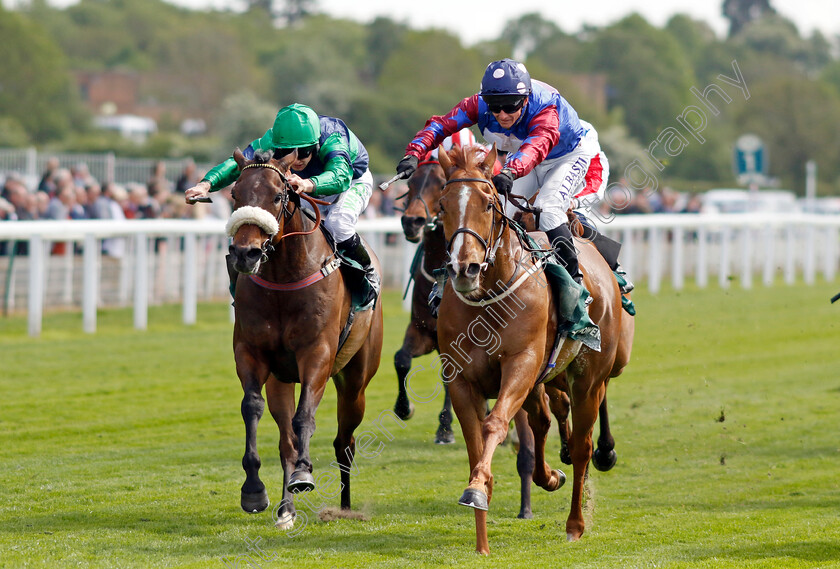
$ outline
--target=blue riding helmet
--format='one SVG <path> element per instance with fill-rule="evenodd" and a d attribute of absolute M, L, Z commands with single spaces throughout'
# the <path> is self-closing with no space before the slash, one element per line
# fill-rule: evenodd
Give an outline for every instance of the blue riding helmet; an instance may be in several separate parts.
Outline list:
<path fill-rule="evenodd" d="M 492 62 L 487 67 L 481 82 L 481 89 L 479 94 L 482 98 L 502 96 L 512 96 L 527 97 L 531 92 L 531 78 L 524 64 L 511 59 L 508 58 Z"/>

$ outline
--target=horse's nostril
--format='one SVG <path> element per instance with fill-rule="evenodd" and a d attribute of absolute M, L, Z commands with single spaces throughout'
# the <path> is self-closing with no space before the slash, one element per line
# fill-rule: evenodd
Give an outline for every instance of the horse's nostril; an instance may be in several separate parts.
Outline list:
<path fill-rule="evenodd" d="M 481 265 L 477 263 L 470 263 L 467 268 L 465 273 L 467 277 L 474 278 L 479 274 L 481 269 Z"/>
<path fill-rule="evenodd" d="M 457 275 L 455 270 L 452 264 L 447 264 L 446 267 L 447 272 L 450 279 L 454 279 Z"/>
<path fill-rule="evenodd" d="M 257 248 L 251 248 L 246 252 L 245 256 L 248 261 L 255 262 L 260 259 L 262 255 L 262 251 Z"/>

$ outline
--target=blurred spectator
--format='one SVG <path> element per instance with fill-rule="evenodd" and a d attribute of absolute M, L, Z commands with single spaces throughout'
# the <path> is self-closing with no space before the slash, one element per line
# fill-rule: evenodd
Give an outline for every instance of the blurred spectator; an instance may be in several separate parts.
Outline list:
<path fill-rule="evenodd" d="M 45 192 L 38 191 L 34 195 L 34 210 L 36 213 L 35 218 L 46 218 L 50 200 L 50 196 Z"/>
<path fill-rule="evenodd" d="M 0 197 L 0 221 L 13 221 L 17 220 L 14 206 L 8 201 L 4 198 Z"/>
<path fill-rule="evenodd" d="M 51 196 L 55 194 L 56 188 L 56 184 L 54 177 L 60 166 L 59 161 L 57 157 L 50 157 L 47 162 L 45 170 L 43 173 L 38 185 L 38 191 L 43 192 Z"/>
<path fill-rule="evenodd" d="M 126 219 L 149 219 L 158 218 L 160 213 L 158 204 L 153 200 L 150 197 L 146 186 L 134 183 L 127 186 L 128 194 L 128 199 L 126 203 L 123 207 Z"/>
<path fill-rule="evenodd" d="M 681 213 L 700 213 L 702 206 L 702 199 L 700 194 L 695 193 L 690 195 L 685 205 L 681 210 Z"/>
<path fill-rule="evenodd" d="M 76 204 L 76 196 L 75 187 L 71 184 L 63 184 L 57 190 L 55 196 L 50 199 L 44 219 L 61 220 L 71 219 L 71 211 Z"/>
<path fill-rule="evenodd" d="M 166 163 L 160 160 L 155 162 L 152 169 L 151 176 L 146 185 L 148 196 L 154 197 L 160 192 L 166 192 L 167 194 L 171 192 L 171 186 L 166 177 Z"/>
<path fill-rule="evenodd" d="M 102 190 L 100 185 L 98 182 L 94 181 L 86 186 L 86 198 L 85 211 L 88 219 L 104 219 L 103 210 L 107 207 L 106 202 L 102 194 Z"/>
<path fill-rule="evenodd" d="M 375 188 L 368 203 L 368 205 L 361 214 L 360 218 L 372 219 L 380 216 L 384 194 L 384 193 Z"/>
<path fill-rule="evenodd" d="M 121 220 L 126 220 L 122 206 L 128 201 L 128 196 L 126 190 L 121 186 L 110 181 L 105 187 L 101 197 L 98 201 L 102 219 Z M 102 253 L 107 256 L 115 258 L 120 258 L 124 256 L 126 247 L 125 238 L 110 238 L 102 240 Z"/>
<path fill-rule="evenodd" d="M 3 198 L 7 199 L 15 209 L 15 215 L 17 220 L 32 220 L 36 218 L 37 214 L 37 210 L 34 206 L 33 196 L 29 192 L 24 184 L 20 181 L 10 177 L 7 180 L 3 190 Z"/>
<path fill-rule="evenodd" d="M 635 192 L 627 207 L 622 210 L 621 213 L 628 214 L 646 214 L 653 213 L 653 209 L 648 196 L 649 192 L 649 188 L 645 188 L 645 190 Z"/>
<path fill-rule="evenodd" d="M 95 181 L 91 175 L 87 163 L 81 162 L 72 167 L 70 170 L 75 185 L 80 188 L 84 188 L 91 183 Z"/>
<path fill-rule="evenodd" d="M 193 160 L 189 159 L 185 165 L 181 173 L 176 182 L 174 193 L 184 194 L 187 189 L 192 187 L 200 181 L 200 178 L 197 172 L 197 168 Z"/>

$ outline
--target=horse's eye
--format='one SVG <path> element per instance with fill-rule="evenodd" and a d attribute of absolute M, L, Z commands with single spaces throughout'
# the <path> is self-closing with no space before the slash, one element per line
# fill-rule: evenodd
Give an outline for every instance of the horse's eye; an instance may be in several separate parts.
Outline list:
<path fill-rule="evenodd" d="M 440 202 L 438 203 L 440 212 L 443 213 L 444 211 L 444 207 L 442 202 Z"/>
<path fill-rule="evenodd" d="M 236 199 L 235 193 L 232 189 L 230 198 L 235 201 Z"/>
<path fill-rule="evenodd" d="M 486 208 L 486 211 L 490 211 L 493 207 L 493 201 L 489 202 Z"/>
<path fill-rule="evenodd" d="M 277 204 L 281 203 L 282 199 L 282 192 L 278 192 L 275 197 L 274 199 L 274 203 Z"/>

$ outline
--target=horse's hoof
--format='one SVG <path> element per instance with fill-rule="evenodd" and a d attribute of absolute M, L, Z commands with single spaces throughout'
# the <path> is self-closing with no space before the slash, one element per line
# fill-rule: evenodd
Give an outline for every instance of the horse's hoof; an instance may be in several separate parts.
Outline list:
<path fill-rule="evenodd" d="M 566 481 L 566 476 L 564 472 L 558 469 L 554 469 L 552 473 L 556 473 L 559 481 L 557 486 L 550 491 L 554 491 L 558 489 L 564 485 Z"/>
<path fill-rule="evenodd" d="M 305 492 L 309 492 L 315 489 L 315 483 L 314 478 L 310 472 L 304 471 L 295 471 L 290 478 L 287 488 L 288 492 L 295 494 Z"/>
<path fill-rule="evenodd" d="M 599 471 L 605 472 L 611 470 L 615 465 L 617 461 L 617 455 L 615 451 L 611 450 L 608 452 L 603 452 L 599 448 L 594 451 L 592 458 L 592 462 L 595 468 Z"/>
<path fill-rule="evenodd" d="M 412 418 L 415 412 L 415 407 L 409 400 L 406 404 L 402 403 L 398 400 L 394 407 L 394 412 L 397 416 L 399 418 L 404 421 L 408 420 Z"/>
<path fill-rule="evenodd" d="M 258 513 L 267 509 L 270 504 L 267 492 L 264 488 L 261 492 L 251 493 L 241 492 L 241 506 L 244 511 L 248 513 Z"/>
<path fill-rule="evenodd" d="M 448 444 L 453 444 L 455 441 L 454 433 L 452 432 L 451 428 L 440 426 L 436 433 L 435 444 L 443 445 Z"/>
<path fill-rule="evenodd" d="M 489 505 L 487 495 L 483 492 L 479 490 L 471 488 L 467 488 L 462 495 L 458 502 L 461 505 L 484 511 L 489 510 Z"/>
<path fill-rule="evenodd" d="M 277 519 L 274 525 L 277 529 L 284 530 L 289 530 L 294 528 L 295 516 L 288 512 L 283 512 Z"/>
<path fill-rule="evenodd" d="M 564 445 L 561 449 L 560 453 L 559 453 L 561 461 L 562 462 L 567 465 L 571 465 L 572 463 L 570 452 L 568 446 Z"/>

